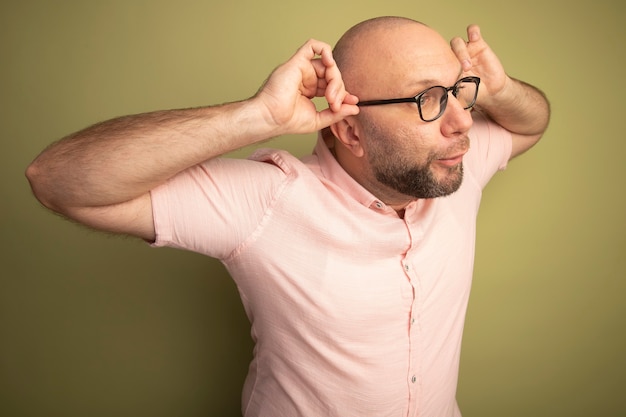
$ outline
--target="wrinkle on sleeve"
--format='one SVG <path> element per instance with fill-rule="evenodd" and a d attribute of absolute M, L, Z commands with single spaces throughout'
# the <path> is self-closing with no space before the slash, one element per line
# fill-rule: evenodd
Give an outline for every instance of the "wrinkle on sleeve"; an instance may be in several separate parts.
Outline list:
<path fill-rule="evenodd" d="M 185 170 L 160 186 L 151 191 L 156 238 L 154 246 L 168 246 L 193 251 L 218 259 L 224 259 L 250 236 L 259 225 L 265 213 L 272 203 L 276 194 L 288 178 L 286 173 L 274 164 L 240 159 L 216 158 Z"/>

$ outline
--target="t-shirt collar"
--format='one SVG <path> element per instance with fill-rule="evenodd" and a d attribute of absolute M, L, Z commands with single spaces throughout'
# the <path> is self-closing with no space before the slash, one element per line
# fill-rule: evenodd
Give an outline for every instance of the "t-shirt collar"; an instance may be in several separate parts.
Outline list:
<path fill-rule="evenodd" d="M 379 199 L 361 185 L 343 169 L 330 150 L 321 132 L 319 132 L 316 145 L 312 154 L 317 156 L 321 173 L 324 177 L 339 187 L 350 196 L 365 206 L 379 210 L 385 206 Z M 332 137 L 327 140 L 334 140 Z"/>

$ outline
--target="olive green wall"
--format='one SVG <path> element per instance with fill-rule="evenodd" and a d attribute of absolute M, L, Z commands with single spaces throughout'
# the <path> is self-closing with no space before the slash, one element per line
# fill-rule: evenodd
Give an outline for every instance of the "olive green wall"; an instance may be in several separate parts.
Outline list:
<path fill-rule="evenodd" d="M 270 71 L 310 36 L 333 43 L 347 27 L 370 16 L 395 14 L 417 18 L 441 30 L 446 37 L 464 33 L 467 23 L 478 23 L 511 74 L 542 87 L 551 98 L 553 109 L 552 125 L 540 146 L 517 160 L 486 189 L 480 218 L 474 287 L 466 327 L 458 398 L 466 417 L 614 416 L 626 414 L 625 293 L 626 285 L 624 167 L 626 140 L 624 132 L 625 4 L 621 1 L 490 0 L 458 1 L 193 1 L 65 1 L 23 0 L 0 4 L 0 231 L 0 416 L 237 416 L 240 391 L 252 347 L 246 321 L 235 288 L 218 263 L 200 256 L 168 249 L 151 249 L 141 242 L 94 233 L 67 222 L 42 209 L 31 195 L 23 171 L 29 161 L 50 142 L 89 124 L 118 115 L 166 108 L 187 107 L 236 100 L 252 95 Z M 300 155 L 311 149 L 312 136 L 287 138 L 276 142 Z"/>

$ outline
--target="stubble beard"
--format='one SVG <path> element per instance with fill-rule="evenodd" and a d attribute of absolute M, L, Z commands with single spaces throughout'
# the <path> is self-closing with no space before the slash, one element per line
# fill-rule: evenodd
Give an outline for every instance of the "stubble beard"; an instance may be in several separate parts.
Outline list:
<path fill-rule="evenodd" d="M 434 176 L 431 169 L 432 161 L 423 165 L 411 167 L 403 167 L 393 164 L 380 164 L 372 165 L 374 170 L 375 178 L 382 184 L 404 195 L 419 199 L 428 199 L 441 197 L 449 195 L 457 191 L 462 183 L 463 177 L 463 162 L 453 167 L 447 168 L 445 179 L 439 180 Z"/>
<path fill-rule="evenodd" d="M 370 148 L 368 159 L 370 166 L 377 181 L 403 195 L 419 199 L 431 199 L 450 195 L 459 189 L 463 180 L 463 162 L 451 167 L 438 166 L 439 170 L 445 174 L 440 178 L 436 178 L 432 164 L 438 159 L 444 158 L 468 147 L 469 138 L 465 138 L 451 146 L 445 153 L 439 153 L 431 152 L 425 162 L 421 164 L 416 163 L 404 155 L 399 155 L 397 150 L 384 138 L 375 138 L 376 145 Z"/>

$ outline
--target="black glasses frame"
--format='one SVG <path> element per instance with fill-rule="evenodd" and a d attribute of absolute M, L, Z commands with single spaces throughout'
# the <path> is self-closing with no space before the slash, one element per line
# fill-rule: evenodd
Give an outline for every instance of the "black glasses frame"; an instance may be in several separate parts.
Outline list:
<path fill-rule="evenodd" d="M 458 88 L 461 83 L 474 83 L 476 86 L 476 91 L 473 99 L 470 104 L 463 108 L 467 110 L 471 108 L 475 105 L 481 78 L 474 76 L 469 76 L 459 79 L 452 87 L 437 86 L 433 86 L 419 93 L 415 96 L 406 98 L 401 98 L 377 100 L 371 100 L 359 102 L 357 106 L 370 106 L 403 103 L 409 102 L 417 104 L 419 114 L 421 119 L 426 122 L 430 122 L 435 120 L 442 116 L 446 108 L 448 99 L 448 92 L 451 92 L 456 98 L 458 93 Z M 442 88 L 446 90 L 446 93 L 442 96 L 440 104 L 440 111 L 434 118 L 426 119 L 423 116 L 420 101 L 422 96 L 434 88 Z"/>

